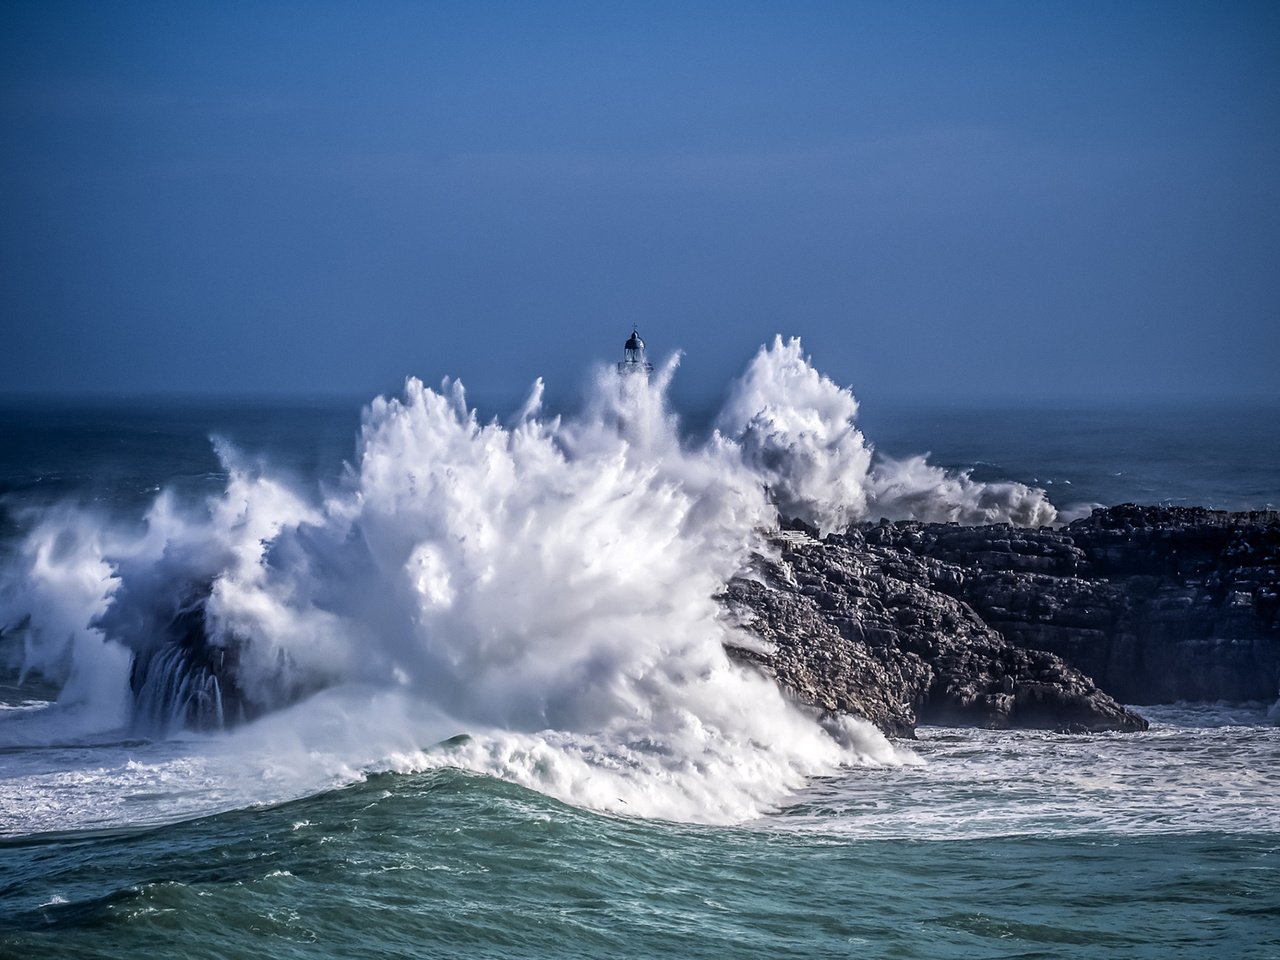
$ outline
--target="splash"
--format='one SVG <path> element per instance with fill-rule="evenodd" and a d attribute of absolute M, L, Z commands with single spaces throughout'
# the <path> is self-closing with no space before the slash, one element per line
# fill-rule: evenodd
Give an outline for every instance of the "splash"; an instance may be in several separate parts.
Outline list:
<path fill-rule="evenodd" d="M 747 644 L 714 600 L 783 514 L 804 518 L 826 532 L 871 515 L 1046 523 L 1054 514 L 1041 492 L 1014 484 L 984 485 L 917 461 L 879 461 L 855 425 L 857 400 L 811 367 L 797 340 L 778 340 L 760 351 L 736 385 L 709 441 L 686 445 L 665 399 L 677 357 L 646 378 L 599 370 L 581 416 L 544 417 L 540 380 L 511 421 L 481 423 L 457 381 L 434 390 L 411 378 L 399 399 L 376 398 L 364 413 L 356 454 L 340 489 L 324 497 L 303 496 L 217 442 L 229 479 L 225 492 L 200 509 L 185 508 L 167 493 L 155 500 L 139 532 L 125 533 L 84 512 L 64 508 L 36 522 L 3 594 L 0 622 L 22 629 L 27 667 L 63 684 L 58 708 L 113 730 L 127 723 L 154 736 L 191 726 L 236 728 L 217 748 L 247 757 L 266 742 L 276 758 L 287 752 L 311 780 L 382 766 L 416 769 L 446 763 L 491 773 L 591 807 L 682 819 L 733 820 L 769 810 L 808 779 L 844 764 L 901 762 L 905 757 L 866 724 L 851 720 L 822 725 L 788 702 L 772 682 L 727 660 L 725 644 Z"/>
<path fill-rule="evenodd" d="M 740 447 L 743 461 L 768 484 L 782 514 L 803 519 L 828 534 L 865 518 L 912 519 L 970 524 L 1004 522 L 1033 527 L 1053 523 L 1058 513 L 1043 490 L 1012 482 L 988 483 L 973 481 L 967 472 L 949 472 L 927 463 L 923 456 L 899 460 L 873 457 L 873 449 L 855 425 L 859 405 L 852 393 L 818 372 L 802 351 L 799 340 L 777 337 L 770 347 L 762 348 L 736 383 L 718 421 L 719 430 Z"/>

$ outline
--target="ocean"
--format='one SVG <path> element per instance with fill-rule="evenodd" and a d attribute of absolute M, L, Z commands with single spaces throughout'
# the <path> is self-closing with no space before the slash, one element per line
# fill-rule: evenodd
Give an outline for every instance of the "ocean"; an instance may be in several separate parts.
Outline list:
<path fill-rule="evenodd" d="M 779 343 L 762 351 L 717 416 L 695 411 L 678 421 L 665 405 L 665 370 L 643 384 L 600 383 L 579 409 L 555 417 L 519 400 L 475 417 L 457 392 L 418 387 L 362 411 L 359 400 L 6 400 L 0 410 L 0 956 L 31 957 L 1125 957 L 1280 957 L 1280 733 L 1272 703 L 1142 705 L 1147 733 L 1080 735 L 921 727 L 917 741 L 889 741 L 864 725 L 822 726 L 719 653 L 727 625 L 711 597 L 758 541 L 775 501 L 826 529 L 866 515 L 1044 522 L 1120 501 L 1256 508 L 1280 505 L 1280 411 L 1262 404 L 863 404 Z M 190 639 L 190 610 L 203 610 L 204 635 Z"/>

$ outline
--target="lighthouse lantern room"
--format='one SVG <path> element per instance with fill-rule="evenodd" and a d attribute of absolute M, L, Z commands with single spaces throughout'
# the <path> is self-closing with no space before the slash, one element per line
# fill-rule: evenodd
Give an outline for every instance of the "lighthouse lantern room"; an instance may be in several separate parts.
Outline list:
<path fill-rule="evenodd" d="M 645 351 L 645 345 L 634 326 L 632 332 L 624 345 L 624 360 L 617 364 L 618 373 L 623 374 L 643 373 L 647 375 L 653 369 L 652 364 L 646 360 Z"/>

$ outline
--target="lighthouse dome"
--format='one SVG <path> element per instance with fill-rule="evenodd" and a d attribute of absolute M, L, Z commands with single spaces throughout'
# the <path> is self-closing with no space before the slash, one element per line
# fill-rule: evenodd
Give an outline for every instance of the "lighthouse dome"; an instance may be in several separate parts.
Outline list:
<path fill-rule="evenodd" d="M 645 344 L 634 326 L 632 332 L 624 345 L 624 360 L 617 365 L 619 373 L 630 374 L 639 372 L 647 374 L 652 371 L 652 367 L 645 358 Z"/>

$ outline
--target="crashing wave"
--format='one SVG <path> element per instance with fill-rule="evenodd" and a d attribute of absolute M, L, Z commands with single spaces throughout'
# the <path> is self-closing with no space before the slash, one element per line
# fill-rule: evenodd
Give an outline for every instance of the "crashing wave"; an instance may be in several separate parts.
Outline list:
<path fill-rule="evenodd" d="M 544 417 L 540 380 L 510 423 L 481 422 L 456 381 L 434 390 L 411 378 L 399 398 L 376 398 L 365 411 L 356 452 L 341 488 L 323 500 L 302 496 L 217 443 L 229 479 L 225 492 L 200 509 L 185 509 L 166 493 L 151 506 L 140 534 L 121 533 L 88 513 L 64 508 L 40 519 L 26 540 L 22 562 L 7 571 L 0 624 L 23 622 L 29 667 L 68 662 L 62 700 L 100 714 L 104 728 L 124 722 L 154 734 L 182 727 L 218 728 L 257 718 L 331 687 L 383 691 L 426 705 L 458 728 L 579 758 L 574 770 L 611 771 L 608 790 L 634 810 L 669 813 L 663 790 L 738 814 L 766 807 L 807 777 L 858 758 L 888 760 L 894 753 L 872 729 L 853 722 L 825 728 L 788 703 L 774 685 L 726 659 L 724 644 L 743 642 L 714 599 L 783 514 L 831 531 L 870 516 L 1046 523 L 1055 515 L 1043 492 L 1017 484 L 982 484 L 916 460 L 878 460 L 856 426 L 855 397 L 812 368 L 795 339 L 762 347 L 733 389 L 710 440 L 685 444 L 665 399 L 676 358 L 647 378 L 600 370 L 581 416 Z M 477 745 L 467 761 L 487 770 L 493 754 Z M 562 784 L 551 791 L 578 797 L 582 787 Z M 500 774 L 519 779 L 507 758 Z"/>

